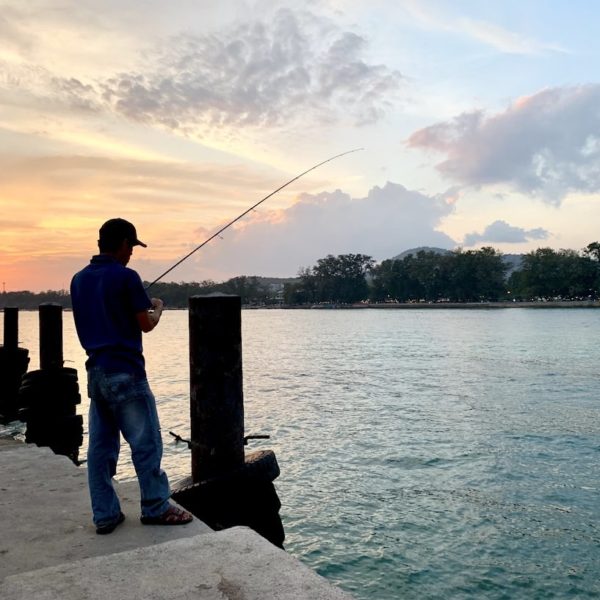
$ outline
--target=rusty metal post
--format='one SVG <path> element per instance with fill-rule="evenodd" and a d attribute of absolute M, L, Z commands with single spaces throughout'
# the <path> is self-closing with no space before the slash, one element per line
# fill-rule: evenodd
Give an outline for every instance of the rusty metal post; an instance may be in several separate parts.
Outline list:
<path fill-rule="evenodd" d="M 62 317 L 62 305 L 55 303 L 44 303 L 39 306 L 39 329 L 40 369 L 63 368 L 63 340 Z"/>
<path fill-rule="evenodd" d="M 189 299 L 190 364 L 190 399 L 192 458 L 192 481 L 196 483 L 244 467 L 244 424 L 241 325 L 241 300 L 239 296 L 221 295 L 194 296 Z"/>
<path fill-rule="evenodd" d="M 10 351 L 15 351 L 18 346 L 18 307 L 4 307 L 4 348 Z"/>

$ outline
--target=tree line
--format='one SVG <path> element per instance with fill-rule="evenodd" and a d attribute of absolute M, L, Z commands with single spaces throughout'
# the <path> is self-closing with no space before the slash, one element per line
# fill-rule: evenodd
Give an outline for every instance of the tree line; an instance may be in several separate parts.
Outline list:
<path fill-rule="evenodd" d="M 187 308 L 189 297 L 196 295 L 205 295 L 215 293 L 232 294 L 241 296 L 243 303 L 253 305 L 267 305 L 281 303 L 282 296 L 279 292 L 282 287 L 284 280 L 254 276 L 238 276 L 222 282 L 213 281 L 169 283 L 157 282 L 149 291 L 149 295 L 163 299 L 167 308 Z M 26 310 L 38 308 L 40 304 L 50 302 L 59 303 L 65 308 L 71 308 L 71 300 L 69 292 L 65 290 L 59 291 L 46 291 L 37 293 L 26 291 L 5 292 L 0 294 L 0 308 L 15 306 Z M 143 285 L 147 286 L 149 282 L 145 281 Z"/>
<path fill-rule="evenodd" d="M 65 290 L 55 291 L 49 290 L 37 293 L 29 291 L 22 291 L 4 292 L 0 294 L 0 308 L 11 307 L 16 307 L 26 310 L 37 310 L 40 304 L 51 302 L 59 304 L 67 308 L 71 308 L 71 303 L 70 294 Z"/>
<path fill-rule="evenodd" d="M 445 253 L 422 251 L 397 259 L 385 260 L 377 266 L 371 256 L 359 254 L 331 255 L 317 261 L 315 266 L 300 271 L 298 281 L 285 285 L 284 302 L 289 305 L 324 303 L 346 304 L 366 301 L 377 302 L 473 302 L 511 300 L 528 301 L 542 299 L 597 299 L 600 288 L 600 244 L 595 242 L 588 245 L 581 253 L 571 250 L 538 249 L 522 256 L 520 266 L 508 275 L 509 266 L 500 252 L 490 247 L 465 251 L 461 249 Z"/>
<path fill-rule="evenodd" d="M 167 308 L 188 308 L 188 298 L 195 295 L 206 295 L 216 293 L 237 295 L 241 297 L 243 304 L 259 306 L 279 304 L 283 300 L 279 291 L 287 280 L 281 280 L 274 278 L 267 278 L 256 276 L 238 276 L 222 282 L 207 280 L 200 282 L 184 283 L 167 283 L 159 282 L 155 284 L 149 292 L 152 296 L 162 298 Z"/>
<path fill-rule="evenodd" d="M 222 293 L 240 295 L 244 305 L 266 306 L 271 305 L 353 304 L 359 302 L 473 302 L 509 300 L 530 301 L 540 299 L 597 299 L 600 295 L 600 242 L 593 242 L 581 251 L 542 248 L 522 255 L 520 265 L 510 273 L 502 253 L 490 247 L 465 251 L 460 249 L 443 253 L 423 250 L 400 259 L 389 259 L 377 264 L 372 257 L 362 254 L 329 255 L 318 260 L 314 266 L 300 269 L 297 279 L 277 279 L 254 276 L 238 276 L 223 282 L 208 281 L 185 283 L 156 283 L 151 290 L 151 295 L 162 298 L 169 308 L 187 308 L 189 296 Z M 26 291 L 0 293 L 0 307 L 15 306 L 25 309 L 36 309 L 44 302 L 56 302 L 67 308 L 71 307 L 70 294 L 64 290 L 35 293 Z"/>

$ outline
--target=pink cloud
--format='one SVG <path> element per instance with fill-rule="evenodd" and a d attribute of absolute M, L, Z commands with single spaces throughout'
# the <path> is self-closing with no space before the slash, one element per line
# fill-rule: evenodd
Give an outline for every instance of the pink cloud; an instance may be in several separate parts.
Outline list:
<path fill-rule="evenodd" d="M 550 203 L 557 204 L 571 191 L 595 192 L 600 190 L 600 171 L 597 166 L 600 158 L 600 113 L 597 108 L 600 102 L 600 84 L 547 89 L 528 97 L 518 99 L 503 112 L 488 116 L 482 110 L 462 114 L 449 121 L 432 125 L 413 133 L 408 140 L 409 147 L 435 151 L 445 155 L 445 159 L 436 165 L 437 170 L 448 178 L 463 185 L 478 186 L 504 184 L 518 191 L 538 196 Z"/>

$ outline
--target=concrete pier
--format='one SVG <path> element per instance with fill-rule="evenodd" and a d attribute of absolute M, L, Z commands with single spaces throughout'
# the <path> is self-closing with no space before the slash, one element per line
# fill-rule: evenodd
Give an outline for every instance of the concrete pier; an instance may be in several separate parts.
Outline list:
<path fill-rule="evenodd" d="M 275 547 L 250 529 L 239 527 L 216 532 L 197 519 L 188 525 L 172 527 L 144 526 L 139 521 L 139 490 L 136 482 L 118 485 L 118 491 L 126 521 L 109 536 L 97 536 L 91 520 L 85 468 L 74 466 L 68 458 L 53 454 L 50 449 L 0 439 L 0 599 L 5 600 L 29 600 L 33 598 L 48 600 L 138 600 L 153 598 L 164 600 L 349 600 L 350 596 L 333 586 L 285 552 Z"/>

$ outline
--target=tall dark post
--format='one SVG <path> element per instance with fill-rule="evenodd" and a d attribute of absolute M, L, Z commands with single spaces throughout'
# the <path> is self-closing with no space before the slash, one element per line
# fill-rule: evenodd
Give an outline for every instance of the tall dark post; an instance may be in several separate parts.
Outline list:
<path fill-rule="evenodd" d="M 251 439 L 269 438 L 268 434 L 244 436 L 243 386 L 241 331 L 241 297 L 218 294 L 207 296 L 193 296 L 189 300 L 191 419 L 191 440 L 187 440 L 192 452 L 192 475 L 177 486 L 172 495 L 175 500 L 213 528 L 218 530 L 240 525 L 250 527 L 277 546 L 283 547 L 285 534 L 279 513 L 281 506 L 273 482 L 280 474 L 274 451 L 260 450 L 245 454 L 244 446 Z"/>
<path fill-rule="evenodd" d="M 239 296 L 216 295 L 191 297 L 189 301 L 191 418 L 192 458 L 192 479 L 194 483 L 244 467 L 244 421 L 241 331 L 241 300 Z"/>
<path fill-rule="evenodd" d="M 44 369 L 63 368 L 63 342 L 62 319 L 62 305 L 55 303 L 44 303 L 39 306 L 39 336 L 40 352 L 40 369 Z"/>
<path fill-rule="evenodd" d="M 16 351 L 18 344 L 18 308 L 14 307 L 6 307 L 4 310 L 4 348 L 11 352 Z"/>

